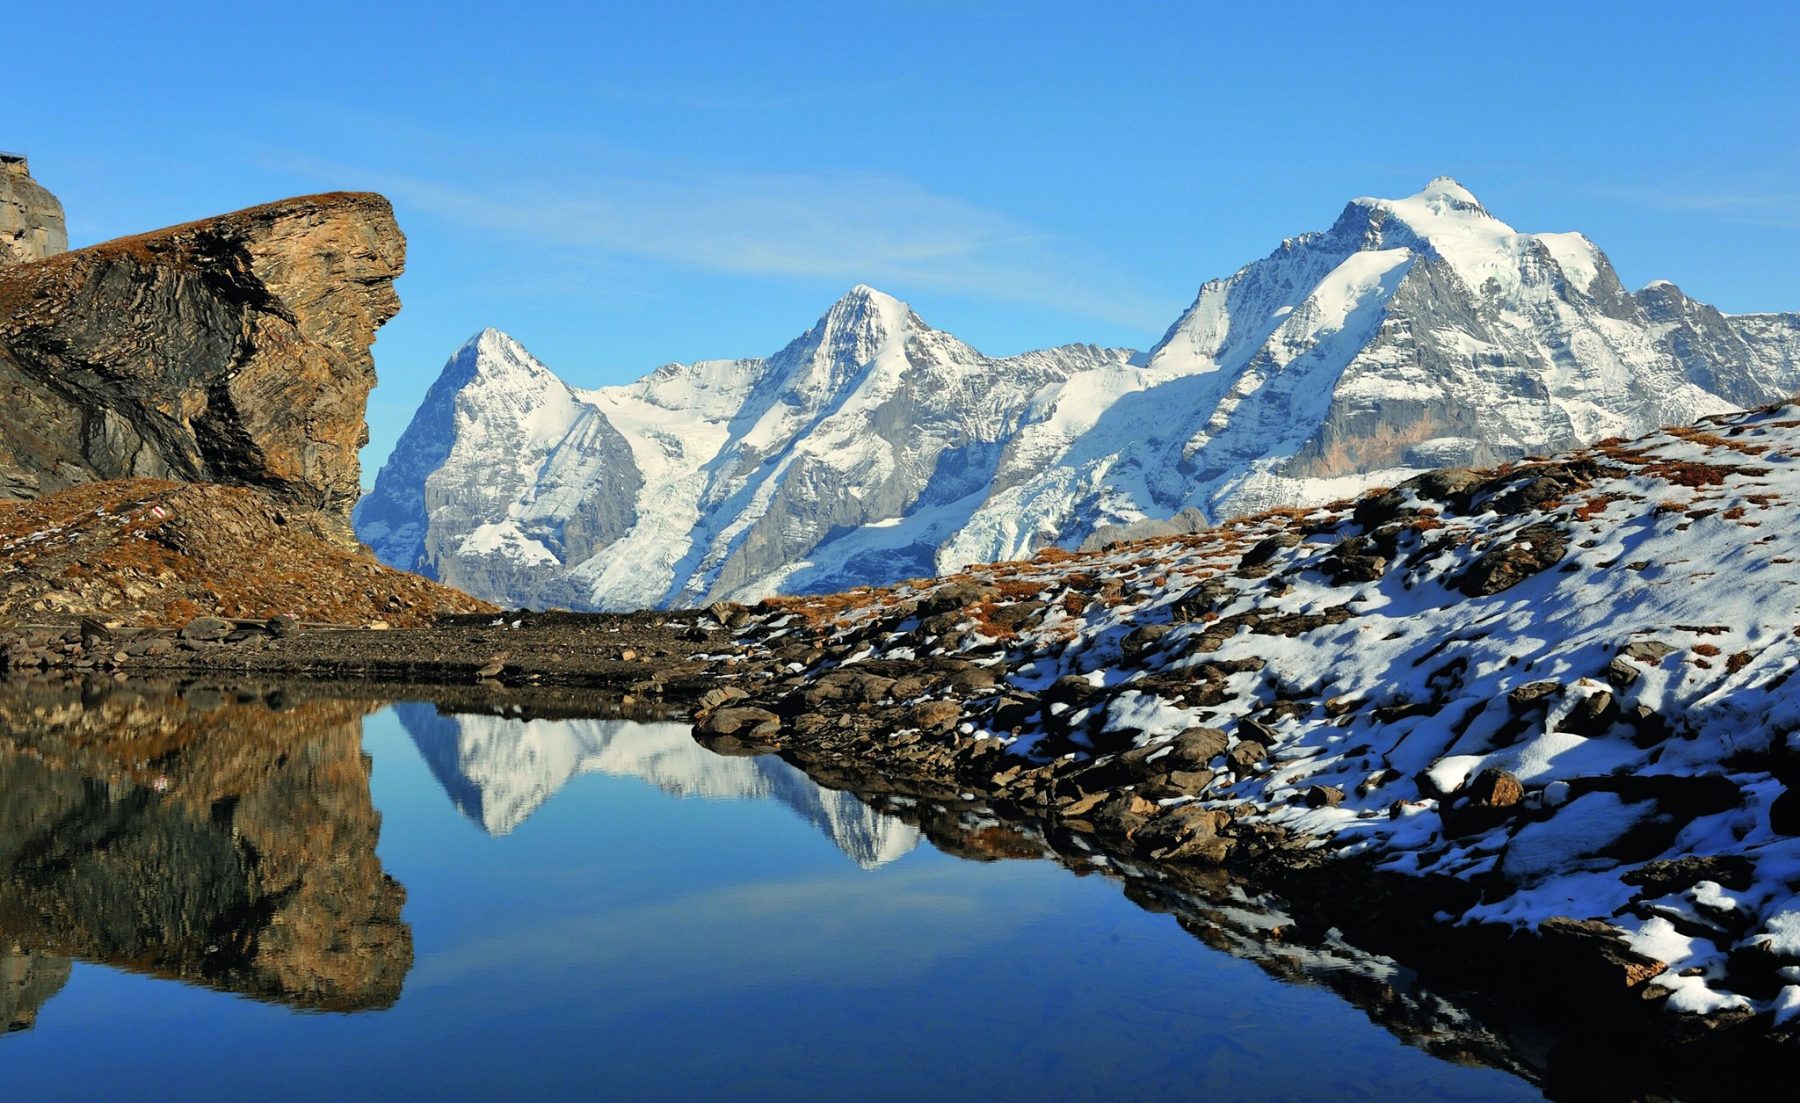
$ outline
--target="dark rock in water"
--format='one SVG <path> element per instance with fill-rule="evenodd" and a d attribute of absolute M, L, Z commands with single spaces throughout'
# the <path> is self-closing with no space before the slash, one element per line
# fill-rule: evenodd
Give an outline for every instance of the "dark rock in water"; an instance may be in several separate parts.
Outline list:
<path fill-rule="evenodd" d="M 1512 540 L 1485 553 L 1467 568 L 1455 585 L 1466 595 L 1474 597 L 1491 595 L 1503 591 L 1548 568 L 1560 560 L 1567 549 L 1568 536 L 1557 524 L 1545 522 L 1530 525 L 1520 530 Z"/>
<path fill-rule="evenodd" d="M 704 735 L 760 739 L 773 736 L 779 731 L 780 721 L 776 714 L 760 708 L 744 706 L 721 709 L 712 713 L 697 726 Z"/>
<path fill-rule="evenodd" d="M 400 308 L 392 283 L 401 270 L 405 244 L 386 200 L 376 195 L 339 193 L 288 200 L 0 269 L 0 384 L 9 396 L 9 416 L 0 423 L 0 497 L 33 498 L 77 483 L 133 477 L 257 486 L 296 506 L 327 512 L 345 522 L 360 491 L 358 451 L 368 437 L 363 414 L 375 373 L 369 349 L 376 329 Z"/>

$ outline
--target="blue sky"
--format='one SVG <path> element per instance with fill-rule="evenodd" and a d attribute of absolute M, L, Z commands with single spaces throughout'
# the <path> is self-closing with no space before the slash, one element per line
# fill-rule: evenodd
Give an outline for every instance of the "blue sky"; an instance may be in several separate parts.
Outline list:
<path fill-rule="evenodd" d="M 0 146 L 29 152 L 36 175 L 63 198 L 76 245 L 306 192 L 355 187 L 388 193 L 411 242 L 402 313 L 380 337 L 367 481 L 446 357 L 483 325 L 505 328 L 573 383 L 622 382 L 668 360 L 768 354 L 802 331 L 850 285 L 865 281 L 910 301 L 925 319 L 996 355 L 1075 340 L 1147 347 L 1208 280 L 1269 252 L 1285 236 L 1326 227 L 1351 196 L 1409 194 L 1435 174 L 1454 175 L 1520 230 L 1583 230 L 1609 253 L 1629 287 L 1661 277 L 1728 311 L 1800 309 L 1800 4 L 1365 4 L 1231 5 L 912 0 L 880 4 L 365 3 L 32 5 L 8 14 L 7 108 Z"/>

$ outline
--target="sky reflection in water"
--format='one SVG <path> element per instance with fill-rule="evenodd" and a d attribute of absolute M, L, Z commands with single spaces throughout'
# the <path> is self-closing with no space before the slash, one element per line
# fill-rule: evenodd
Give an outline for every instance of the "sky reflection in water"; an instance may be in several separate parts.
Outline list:
<path fill-rule="evenodd" d="M 1168 917 L 1139 910 L 1106 878 L 1081 878 L 1048 861 L 971 862 L 944 855 L 897 822 L 806 796 L 783 764 L 719 758 L 652 728 L 525 729 L 491 721 L 471 733 L 414 706 L 377 712 L 364 723 L 382 868 L 405 887 L 412 962 L 394 1006 L 349 1014 L 309 1011 L 77 961 L 66 985 L 42 1005 L 35 1026 L 0 1040 L 0 1080 L 15 1099 L 649 1098 L 1100 1099 L 1539 1098 L 1530 1086 L 1499 1072 L 1455 1066 L 1408 1047 L 1328 991 L 1274 981 L 1252 964 L 1205 947 Z M 536 799 L 523 816 L 484 817 L 481 804 Z M 370 952 L 398 954 L 390 939 Z"/>

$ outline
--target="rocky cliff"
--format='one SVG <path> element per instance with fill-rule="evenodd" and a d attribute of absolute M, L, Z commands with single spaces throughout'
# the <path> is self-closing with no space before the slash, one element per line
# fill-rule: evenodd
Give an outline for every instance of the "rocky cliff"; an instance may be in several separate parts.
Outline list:
<path fill-rule="evenodd" d="M 63 209 L 56 197 L 31 177 L 27 161 L 20 155 L 0 153 L 0 265 L 39 259 L 66 251 L 67 241 Z"/>
<path fill-rule="evenodd" d="M 365 402 L 375 378 L 369 347 L 377 329 L 400 308 L 392 283 L 403 267 L 404 241 L 385 198 L 371 194 L 337 193 L 299 198 L 0 268 L 0 386 L 9 397 L 8 417 L 0 425 L 0 497 L 31 498 L 84 482 L 135 476 L 260 487 L 283 503 L 345 518 L 360 492 L 358 450 L 366 440 Z"/>

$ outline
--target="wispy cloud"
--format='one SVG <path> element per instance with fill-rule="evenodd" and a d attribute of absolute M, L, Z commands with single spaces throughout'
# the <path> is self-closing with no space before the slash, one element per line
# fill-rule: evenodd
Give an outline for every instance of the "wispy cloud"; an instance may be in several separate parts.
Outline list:
<path fill-rule="evenodd" d="M 1784 229 L 1800 229 L 1800 191 L 1777 190 L 1756 192 L 1750 191 L 1697 189 L 1689 190 L 1654 187 L 1604 188 L 1601 193 L 1607 197 L 1655 209 L 1711 214 L 1727 221 Z"/>
<path fill-rule="evenodd" d="M 423 212 L 485 234 L 603 257 L 625 257 L 706 271 L 781 277 L 824 278 L 904 289 L 936 289 L 995 300 L 1032 304 L 1127 325 L 1155 329 L 1167 307 L 1139 291 L 1116 267 L 1077 244 L 1035 229 L 1001 212 L 923 187 L 901 176 L 863 172 L 784 173 L 698 170 L 604 174 L 582 182 L 534 183 L 464 181 L 309 163 L 312 173 L 361 182 Z"/>

